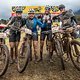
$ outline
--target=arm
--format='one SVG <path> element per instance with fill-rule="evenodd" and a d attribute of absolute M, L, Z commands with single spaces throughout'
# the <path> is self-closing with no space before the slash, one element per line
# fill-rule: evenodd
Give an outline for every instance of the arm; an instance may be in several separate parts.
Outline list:
<path fill-rule="evenodd" d="M 37 25 L 38 23 L 39 27 L 44 28 L 46 25 L 45 21 L 42 25 L 41 21 L 37 20 Z"/>
<path fill-rule="evenodd" d="M 23 27 L 26 23 L 26 19 L 24 18 L 22 19 L 22 23 L 21 27 Z"/>
<path fill-rule="evenodd" d="M 71 21 L 75 21 L 76 25 L 78 22 L 75 16 L 73 16 L 72 18 L 71 16 Z"/>
<path fill-rule="evenodd" d="M 8 27 L 8 26 L 14 22 L 14 18 L 13 16 L 9 22 L 8 22 L 6 26 Z"/>

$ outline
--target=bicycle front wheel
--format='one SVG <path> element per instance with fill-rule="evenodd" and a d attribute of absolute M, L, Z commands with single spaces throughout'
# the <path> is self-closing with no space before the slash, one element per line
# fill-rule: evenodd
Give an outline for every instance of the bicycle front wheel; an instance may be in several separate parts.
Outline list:
<path fill-rule="evenodd" d="M 61 41 L 58 39 L 56 39 L 55 44 L 56 51 L 57 55 L 60 59 L 63 71 L 64 69 L 65 71 L 65 67 L 63 57 L 63 49 Z"/>
<path fill-rule="evenodd" d="M 71 43 L 70 49 L 71 48 L 70 56 L 73 63 L 73 64 L 77 69 L 78 70 L 80 71 L 80 42 L 75 40 L 72 40 Z"/>
<path fill-rule="evenodd" d="M 0 47 L 0 76 L 2 76 L 6 73 L 9 63 L 9 52 L 8 47 L 4 44 L 3 43 Z"/>
<path fill-rule="evenodd" d="M 19 49 L 18 60 L 18 72 L 20 73 L 24 72 L 28 64 L 30 56 L 30 46 L 28 42 L 27 45 L 22 44 L 20 50 Z"/>

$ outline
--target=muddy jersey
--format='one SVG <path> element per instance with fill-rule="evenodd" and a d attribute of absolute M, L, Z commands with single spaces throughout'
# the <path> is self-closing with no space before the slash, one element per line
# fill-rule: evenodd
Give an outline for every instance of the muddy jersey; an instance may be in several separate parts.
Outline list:
<path fill-rule="evenodd" d="M 73 24 L 72 25 L 72 20 L 71 20 L 74 15 L 74 13 L 70 10 L 69 10 L 65 12 L 61 15 L 63 26 L 63 27 L 72 26 Z"/>
<path fill-rule="evenodd" d="M 23 26 L 25 25 L 25 19 L 16 17 L 13 17 L 11 20 L 11 29 L 16 31 L 17 30 L 18 30 Z"/>
<path fill-rule="evenodd" d="M 27 19 L 26 18 L 26 23 L 27 27 L 31 30 L 33 29 L 34 21 L 35 20 Z"/>
<path fill-rule="evenodd" d="M 27 18 L 26 21 L 26 27 L 30 29 L 31 30 L 33 31 L 31 32 L 37 32 L 37 25 L 39 25 L 39 27 L 44 28 L 45 26 L 45 22 L 43 25 L 42 22 L 35 17 L 32 19 Z"/>

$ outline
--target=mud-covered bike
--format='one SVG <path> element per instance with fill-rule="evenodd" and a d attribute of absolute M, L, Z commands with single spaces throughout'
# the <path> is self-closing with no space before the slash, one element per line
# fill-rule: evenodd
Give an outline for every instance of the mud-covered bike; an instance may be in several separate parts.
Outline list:
<path fill-rule="evenodd" d="M 72 31 L 66 30 L 59 30 L 59 28 L 57 28 L 53 27 L 52 29 L 53 37 L 52 35 L 52 40 L 53 52 L 55 49 L 55 51 L 57 55 L 60 59 L 63 71 L 64 69 L 65 71 L 64 57 L 70 58 L 74 66 L 79 70 L 80 70 L 80 42 L 75 39 L 73 35 L 74 33 L 74 31 L 78 28 L 72 28 Z"/>
<path fill-rule="evenodd" d="M 52 36 L 52 45 L 53 51 L 55 51 L 57 55 L 60 60 L 61 64 L 63 70 L 65 70 L 64 60 L 62 55 L 64 54 L 63 49 L 62 41 L 61 37 L 61 33 L 60 32 L 59 27 L 53 27 L 52 30 L 53 35 Z"/>
<path fill-rule="evenodd" d="M 30 38 L 32 35 L 32 34 L 31 30 L 30 30 L 26 28 L 25 27 L 24 31 L 26 35 L 25 36 L 23 39 L 23 41 L 20 47 L 18 55 L 18 64 L 17 69 L 18 67 L 18 72 L 20 73 L 24 72 L 30 60 L 31 53 L 30 55 L 31 51 L 30 44 Z"/>
<path fill-rule="evenodd" d="M 52 30 L 45 31 L 41 32 L 46 34 L 46 35 L 50 33 L 52 33 L 52 40 L 51 41 L 52 45 L 50 48 L 47 38 L 46 41 L 46 49 L 49 54 L 52 46 L 52 49 L 54 51 L 55 51 L 61 62 L 62 67 L 63 71 L 65 69 L 64 62 L 62 55 L 63 55 L 63 50 L 61 36 L 59 30 L 57 30 L 57 29 L 53 27 Z"/>
<path fill-rule="evenodd" d="M 63 30 L 62 41 L 64 54 L 63 56 L 66 54 L 67 59 L 70 60 L 70 58 L 72 62 L 75 67 L 80 71 L 80 41 L 76 39 L 75 39 L 74 35 L 75 37 L 74 31 L 78 28 L 72 28 L 72 30 L 71 31 L 67 30 Z"/>
<path fill-rule="evenodd" d="M 8 68 L 9 62 L 9 50 L 6 44 L 5 43 L 5 38 L 7 37 L 7 33 L 10 32 L 6 30 L 6 32 L 4 32 L 4 28 L 6 27 L 3 26 L 1 27 L 0 28 L 0 76 L 3 76 L 6 72 Z"/>

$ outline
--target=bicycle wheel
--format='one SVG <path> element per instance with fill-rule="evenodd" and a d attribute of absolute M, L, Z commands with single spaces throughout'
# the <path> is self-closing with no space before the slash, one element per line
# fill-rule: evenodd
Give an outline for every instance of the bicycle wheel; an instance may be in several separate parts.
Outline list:
<path fill-rule="evenodd" d="M 63 50 L 64 52 L 63 57 L 64 61 L 69 61 L 70 59 L 70 58 L 69 55 L 70 57 L 69 52 L 69 44 L 70 44 L 68 40 L 69 39 L 65 39 L 65 37 L 62 41 Z"/>
<path fill-rule="evenodd" d="M 71 46 L 70 57 L 72 61 L 74 66 L 80 71 L 80 42 L 76 41 L 77 40 L 73 40 L 72 39 L 71 44 L 70 48 Z"/>
<path fill-rule="evenodd" d="M 55 44 L 56 51 L 57 55 L 60 59 L 63 71 L 64 69 L 65 71 L 65 67 L 63 57 L 63 49 L 62 44 L 60 40 L 56 39 Z"/>
<path fill-rule="evenodd" d="M 27 42 L 27 45 L 22 44 L 20 50 L 19 49 L 18 60 L 18 67 L 17 65 L 18 69 L 19 74 L 20 73 L 24 72 L 28 64 L 30 56 L 30 46 Z"/>
<path fill-rule="evenodd" d="M 3 76 L 6 72 L 8 67 L 9 61 L 9 52 L 8 47 L 4 44 L 0 46 L 0 76 Z"/>

